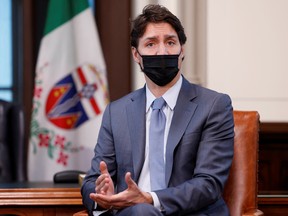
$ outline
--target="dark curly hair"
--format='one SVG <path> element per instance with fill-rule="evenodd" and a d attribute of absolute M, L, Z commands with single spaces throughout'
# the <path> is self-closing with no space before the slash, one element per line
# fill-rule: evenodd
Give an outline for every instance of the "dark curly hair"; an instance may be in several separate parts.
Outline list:
<path fill-rule="evenodd" d="M 174 15 L 166 8 L 163 6 L 155 4 L 150 4 L 146 6 L 145 6 L 141 14 L 136 17 L 137 18 L 130 23 L 132 23 L 132 27 L 130 35 L 130 42 L 132 47 L 138 47 L 139 38 L 142 37 L 145 32 L 146 28 L 149 23 L 158 23 L 165 22 L 170 24 L 177 33 L 179 40 L 181 45 L 185 44 L 186 40 L 186 36 L 184 30 L 184 29 L 179 19 Z"/>

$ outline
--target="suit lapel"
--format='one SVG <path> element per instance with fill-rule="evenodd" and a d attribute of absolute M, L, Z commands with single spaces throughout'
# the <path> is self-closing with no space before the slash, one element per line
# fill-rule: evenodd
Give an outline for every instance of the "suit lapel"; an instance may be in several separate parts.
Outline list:
<path fill-rule="evenodd" d="M 137 183 L 144 163 L 145 151 L 146 121 L 146 110 L 145 112 L 146 104 L 146 100 L 145 87 L 135 92 L 132 96 L 126 108 L 127 113 L 128 127 L 130 133 L 130 137 L 132 148 L 132 152 L 134 175 L 132 176 Z M 171 123 L 170 130 L 168 137 L 166 149 L 166 184 L 168 185 L 171 176 L 173 164 L 173 155 L 175 148 L 179 142 L 185 131 L 187 126 L 191 119 L 198 104 L 196 104 L 191 101 L 196 97 L 196 92 L 190 83 L 183 77 L 183 82 L 177 101 L 174 112 L 173 118 Z"/>
<path fill-rule="evenodd" d="M 175 148 L 178 144 L 185 131 L 187 126 L 191 119 L 198 104 L 192 103 L 192 99 L 196 97 L 196 92 L 192 86 L 187 80 L 183 78 L 183 82 L 177 101 L 175 108 L 169 132 L 168 137 L 166 149 L 166 169 L 165 173 L 166 185 L 168 185 L 171 176 L 173 164 L 173 155 Z"/>
<path fill-rule="evenodd" d="M 130 137 L 132 148 L 133 167 L 134 171 L 134 176 L 132 176 L 137 183 L 144 161 L 145 151 L 146 122 L 146 111 L 145 113 L 146 101 L 145 88 L 144 88 L 140 90 L 139 90 L 133 94 L 126 108 L 127 114 L 128 124 L 128 128 L 130 133 Z"/>

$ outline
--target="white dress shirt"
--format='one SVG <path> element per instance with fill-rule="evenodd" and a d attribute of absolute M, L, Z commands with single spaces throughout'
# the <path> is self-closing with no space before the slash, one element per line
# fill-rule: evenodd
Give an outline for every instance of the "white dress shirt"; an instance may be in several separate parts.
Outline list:
<path fill-rule="evenodd" d="M 138 183 L 138 187 L 142 190 L 147 192 L 151 191 L 150 179 L 149 160 L 149 131 L 152 109 L 151 107 L 152 103 L 156 98 L 151 92 L 147 86 L 146 84 L 146 136 L 145 159 L 144 164 L 143 166 Z M 182 82 L 182 76 L 180 76 L 180 79 L 163 95 L 161 96 L 165 99 L 166 104 L 163 109 L 163 111 L 166 117 L 166 123 L 164 135 L 164 160 L 165 162 L 165 157 L 167 140 L 169 131 L 177 100 L 181 88 Z M 151 195 L 153 199 L 154 205 L 156 207 L 159 209 L 161 208 L 159 200 L 157 196 L 154 192 L 150 192 Z"/>

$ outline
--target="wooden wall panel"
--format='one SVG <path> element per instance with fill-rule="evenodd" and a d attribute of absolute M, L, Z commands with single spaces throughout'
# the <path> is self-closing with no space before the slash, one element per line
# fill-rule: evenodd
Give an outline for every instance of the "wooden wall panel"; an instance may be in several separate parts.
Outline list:
<path fill-rule="evenodd" d="M 288 136 L 288 123 L 262 123 L 260 126 L 259 154 L 259 191 L 288 191 Z"/>
<path fill-rule="evenodd" d="M 130 22 L 129 24 L 131 10 L 130 9 L 131 0 L 123 0 L 119 1 L 111 0 L 101 0 L 96 2 L 96 20 L 97 24 L 105 60 L 106 61 L 110 99 L 113 100 L 117 99 L 125 95 L 131 91 L 131 71 L 130 67 L 131 63 L 130 40 Z"/>

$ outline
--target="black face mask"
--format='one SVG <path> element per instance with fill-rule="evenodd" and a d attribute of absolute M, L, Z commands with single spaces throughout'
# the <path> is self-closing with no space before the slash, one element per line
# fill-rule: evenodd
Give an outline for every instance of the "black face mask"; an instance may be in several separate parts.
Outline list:
<path fill-rule="evenodd" d="M 153 82 L 159 86 L 164 86 L 172 81 L 178 73 L 179 70 L 178 65 L 179 54 L 177 55 L 142 55 L 138 52 L 141 57 L 142 57 L 143 65 L 144 69 L 140 66 L 142 70 Z"/>

